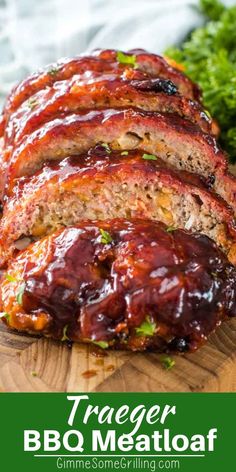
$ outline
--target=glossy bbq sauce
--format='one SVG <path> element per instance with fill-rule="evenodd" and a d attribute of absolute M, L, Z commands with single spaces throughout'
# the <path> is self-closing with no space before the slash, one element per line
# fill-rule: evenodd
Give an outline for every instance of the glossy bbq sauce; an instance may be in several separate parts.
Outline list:
<path fill-rule="evenodd" d="M 50 327 L 51 333 L 56 337 L 60 337 L 63 327 L 67 326 L 66 334 L 69 339 L 76 340 L 80 339 L 101 342 L 105 348 L 109 346 L 137 349 L 148 348 L 162 349 L 168 347 L 181 352 L 195 348 L 203 342 L 225 316 L 234 316 L 236 312 L 235 292 L 236 272 L 221 252 L 207 237 L 200 235 L 191 235 L 181 230 L 169 231 L 163 224 L 148 221 L 113 220 L 109 222 L 90 223 L 63 230 L 48 239 L 47 260 L 43 267 L 40 265 L 39 250 L 36 258 L 32 257 L 30 262 L 26 250 L 24 279 L 26 283 L 23 304 L 24 309 L 33 313 L 40 309 L 49 313 L 53 320 Z M 155 328 L 150 332 L 150 325 Z"/>

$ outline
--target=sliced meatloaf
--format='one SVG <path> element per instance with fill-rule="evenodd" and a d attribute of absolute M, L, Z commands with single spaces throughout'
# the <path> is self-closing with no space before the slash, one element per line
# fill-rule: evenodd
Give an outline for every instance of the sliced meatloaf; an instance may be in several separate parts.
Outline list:
<path fill-rule="evenodd" d="M 4 163 L 5 168 L 2 173 L 6 179 L 6 187 L 10 195 L 16 179 L 22 176 L 31 175 L 48 160 L 61 160 L 68 155 L 81 153 L 100 142 L 108 143 L 114 149 L 139 149 L 158 156 L 174 167 L 196 173 L 203 176 L 210 181 L 214 189 L 235 209 L 236 179 L 227 174 L 227 162 L 223 153 L 218 147 L 214 138 L 200 131 L 198 127 L 174 114 L 162 114 L 131 109 L 121 110 L 111 109 L 96 111 L 82 112 L 51 121 L 24 139 L 19 146 L 13 152 L 9 151 L 5 152 Z"/>
<path fill-rule="evenodd" d="M 127 53 L 123 52 L 122 55 L 132 56 L 134 57 L 136 66 L 137 68 L 154 76 L 158 76 L 172 80 L 178 87 L 178 88 L 182 94 L 190 98 L 197 100 L 201 100 L 201 95 L 200 90 L 197 84 L 193 83 L 184 73 L 177 68 L 173 67 L 164 57 L 151 53 L 150 53 L 143 49 L 131 49 Z M 112 61 L 117 60 L 117 50 L 108 49 L 106 50 L 96 49 L 92 54 L 97 57 L 105 61 Z"/>
<path fill-rule="evenodd" d="M 31 75 L 18 84 L 9 95 L 4 110 L 4 115 L 6 119 L 25 101 L 40 90 L 44 89 L 51 86 L 56 82 L 66 80 L 77 74 L 87 73 L 89 71 L 94 71 L 102 73 L 112 71 L 121 75 L 125 70 L 138 69 L 151 76 L 165 78 L 172 80 L 182 94 L 192 99 L 199 100 L 199 89 L 191 80 L 178 70 L 170 66 L 167 61 L 163 58 L 154 54 L 151 54 L 143 50 L 131 51 L 127 53 L 121 53 L 120 59 L 120 52 L 113 50 L 97 50 L 90 56 L 80 56 L 70 59 L 64 59 L 55 64 L 50 65 L 45 69 Z M 130 56 L 133 60 L 129 61 Z"/>
<path fill-rule="evenodd" d="M 181 351 L 194 350 L 202 344 L 223 319 L 236 314 L 236 271 L 216 245 L 205 236 L 178 230 L 170 233 L 163 224 L 145 220 L 136 220 L 130 221 L 118 219 L 104 222 L 87 222 L 62 230 L 33 244 L 12 261 L 6 274 L 2 279 L 0 290 L 0 301 L 1 317 L 10 328 L 32 333 L 40 333 L 60 339 L 95 343 L 103 348 L 107 347 L 136 350 L 154 349 L 162 351 L 167 350 Z"/>
<path fill-rule="evenodd" d="M 53 87 L 44 89 L 36 94 L 29 100 L 23 103 L 16 112 L 11 115 L 5 133 L 5 146 L 16 145 L 26 135 L 30 134 L 44 124 L 58 117 L 85 109 L 98 109 L 106 107 L 112 107 L 116 108 L 125 107 L 137 107 L 144 110 L 172 113 L 175 113 L 190 120 L 192 122 L 198 124 L 203 131 L 212 134 L 215 132 L 214 124 L 198 102 L 195 102 L 179 94 L 177 89 L 171 81 L 164 79 L 135 79 L 131 80 L 123 77 L 118 77 L 114 75 L 89 75 L 89 77 L 75 76 L 72 80 L 56 82 Z"/>
<path fill-rule="evenodd" d="M 236 264 L 236 231 L 232 211 L 221 198 L 209 190 L 205 182 L 193 174 L 168 168 L 165 163 L 155 156 L 146 154 L 140 151 L 112 152 L 106 145 L 97 147 L 83 155 L 67 158 L 58 165 L 54 164 L 45 166 L 42 170 L 30 178 L 21 178 L 14 188 L 13 195 L 5 206 L 0 229 L 2 250 L 2 258 L 9 257 L 9 252 L 14 252 L 16 240 L 20 248 L 22 243 L 17 241 L 23 237 L 40 237 L 52 232 L 59 227 L 75 224 L 84 219 L 129 218 L 148 218 L 161 221 L 174 228 L 185 228 L 201 232 L 212 238 L 225 251 L 232 262 Z"/>

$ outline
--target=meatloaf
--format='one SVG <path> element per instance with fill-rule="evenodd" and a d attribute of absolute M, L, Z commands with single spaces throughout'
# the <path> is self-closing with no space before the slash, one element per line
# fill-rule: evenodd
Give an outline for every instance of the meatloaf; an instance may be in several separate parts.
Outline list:
<path fill-rule="evenodd" d="M 0 228 L 0 239 L 2 250 L 2 260 L 14 252 L 16 241 L 23 237 L 41 237 L 61 227 L 75 224 L 84 219 L 129 218 L 148 218 L 161 221 L 175 228 L 185 228 L 201 232 L 212 238 L 227 253 L 230 260 L 236 264 L 236 229 L 232 211 L 221 198 L 209 189 L 206 182 L 193 174 L 168 168 L 165 163 L 154 155 L 146 154 L 140 151 L 111 151 L 107 144 L 99 145 L 82 155 L 66 158 L 58 164 L 48 164 L 32 177 L 19 179 L 13 190 L 13 195 L 5 206 Z"/>
<path fill-rule="evenodd" d="M 141 149 L 149 153 L 155 154 L 175 167 L 202 175 L 210 180 L 218 193 L 235 208 L 236 179 L 227 173 L 227 161 L 223 153 L 219 148 L 214 138 L 200 131 L 199 127 L 182 118 L 175 114 L 162 114 L 131 109 L 121 110 L 117 108 L 97 111 L 83 112 L 68 115 L 64 118 L 56 118 L 25 137 L 14 150 L 5 151 L 4 169 L 7 181 L 6 188 L 10 194 L 16 179 L 22 176 L 31 175 L 42 166 L 48 160 L 61 160 L 68 155 L 81 153 L 100 142 L 106 142 L 114 149 Z"/>
<path fill-rule="evenodd" d="M 95 343 L 102 347 L 138 350 L 148 349 L 181 351 L 194 350 L 202 344 L 223 319 L 236 314 L 235 292 L 236 282 L 236 270 L 213 242 L 204 235 L 192 234 L 182 230 L 169 231 L 165 225 L 149 221 L 116 219 L 104 222 L 85 222 L 59 231 L 35 243 L 24 251 L 11 262 L 0 286 L 2 318 L 9 327 L 32 333 L 40 333 L 60 339 Z"/>
<path fill-rule="evenodd" d="M 108 348 L 186 352 L 196 350 L 223 320 L 235 315 L 236 259 L 236 180 L 228 171 L 228 158 L 217 144 L 218 128 L 203 106 L 199 88 L 176 67 L 163 58 L 140 49 L 125 52 L 108 49 L 70 59 L 64 59 L 32 75 L 16 86 L 7 99 L 0 121 L 0 197 L 3 214 L 0 225 L 0 264 L 2 271 L 0 286 L 0 318 L 10 328 L 25 332 L 42 334 L 66 341 L 81 341 Z"/>
<path fill-rule="evenodd" d="M 121 75 L 125 70 L 132 71 L 134 68 L 144 72 L 147 76 L 164 78 L 169 79 L 177 86 L 181 94 L 191 99 L 200 100 L 200 92 L 198 86 L 189 79 L 182 72 L 177 69 L 172 67 L 163 57 L 153 54 L 151 54 L 146 51 L 139 49 L 139 50 L 124 52 L 112 50 L 97 50 L 89 56 L 84 55 L 69 59 L 63 59 L 28 77 L 17 85 L 10 94 L 5 104 L 3 115 L 6 123 L 12 113 L 25 101 L 40 90 L 50 87 L 56 82 L 66 80 L 78 74 L 82 74 L 88 71 L 93 71 L 102 73 L 107 72 L 114 72 Z"/>
<path fill-rule="evenodd" d="M 125 75 L 119 76 L 112 74 L 99 75 L 87 72 L 86 74 L 78 75 L 67 81 L 56 82 L 51 88 L 47 88 L 40 91 L 20 106 L 15 113 L 12 113 L 5 130 L 5 145 L 15 145 L 20 142 L 25 135 L 31 133 L 44 124 L 54 119 L 85 109 L 100 109 L 106 107 L 136 107 L 148 111 L 175 113 L 188 119 L 192 122 L 198 124 L 203 131 L 211 134 L 215 133 L 214 123 L 199 103 L 182 96 L 172 82 L 166 79 L 147 79 L 144 74 L 138 73 L 131 79 Z"/>

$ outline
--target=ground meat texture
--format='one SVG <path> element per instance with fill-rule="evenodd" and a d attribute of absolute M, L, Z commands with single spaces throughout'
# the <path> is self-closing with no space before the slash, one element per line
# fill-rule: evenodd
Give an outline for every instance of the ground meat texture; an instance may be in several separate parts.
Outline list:
<path fill-rule="evenodd" d="M 1 174 L 2 188 L 4 187 L 4 178 L 6 182 L 6 193 L 10 195 L 17 178 L 33 174 L 49 160 L 60 161 L 65 157 L 69 155 L 81 154 L 99 142 L 107 143 L 113 150 L 139 149 L 145 152 L 157 155 L 169 164 L 178 169 L 199 174 L 206 178 L 210 175 L 215 175 L 214 189 L 236 210 L 235 198 L 236 188 L 236 179 L 227 173 L 227 162 L 223 153 L 218 147 L 214 138 L 204 133 L 195 125 L 175 114 L 160 114 L 156 112 L 148 112 L 135 109 L 109 109 L 97 111 L 82 112 L 51 121 L 24 138 L 20 145 L 13 151 L 5 149 L 3 161 L 3 169 Z"/>
<path fill-rule="evenodd" d="M 119 348 L 136 350 L 155 349 L 161 351 L 171 350 L 184 351 L 197 349 L 226 316 L 235 316 L 236 312 L 235 292 L 236 282 L 236 271 L 216 245 L 208 237 L 198 234 L 191 234 L 182 230 L 169 231 L 165 225 L 146 220 L 132 220 L 117 219 L 104 222 L 84 222 L 76 226 L 61 230 L 33 244 L 12 261 L 6 274 L 1 283 L 1 310 L 6 315 L 2 318 L 9 327 L 24 331 L 40 333 L 54 337 L 68 340 L 99 343 L 103 347 Z"/>
<path fill-rule="evenodd" d="M 113 151 L 106 145 L 100 144 L 83 155 L 66 158 L 58 164 L 50 163 L 32 177 L 19 179 L 13 190 L 13 195 L 5 206 L 0 228 L 0 241 L 1 245 L 0 260 L 8 260 L 10 254 L 14 253 L 22 239 L 42 237 L 61 227 L 76 224 L 83 219 L 129 218 L 148 218 L 159 221 L 176 228 L 185 228 L 200 232 L 212 238 L 227 254 L 231 262 L 236 263 L 236 231 L 233 213 L 223 200 L 209 189 L 209 184 L 195 175 L 184 171 L 178 171 L 168 167 L 165 162 L 153 155 L 146 154 L 140 151 Z"/>

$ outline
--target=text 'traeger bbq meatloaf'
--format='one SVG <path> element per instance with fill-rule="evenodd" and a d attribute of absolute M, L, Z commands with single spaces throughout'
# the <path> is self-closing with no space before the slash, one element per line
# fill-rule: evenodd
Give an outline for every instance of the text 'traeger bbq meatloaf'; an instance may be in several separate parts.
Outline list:
<path fill-rule="evenodd" d="M 231 261 L 236 264 L 236 229 L 232 211 L 215 193 L 209 190 L 204 180 L 193 174 L 168 168 L 165 163 L 155 156 L 138 151 L 113 151 L 106 145 L 99 145 L 85 154 L 64 159 L 58 164 L 47 165 L 32 177 L 19 179 L 13 190 L 13 194 L 5 206 L 0 228 L 0 241 L 2 249 L 2 263 L 18 246 L 16 241 L 23 237 L 41 237 L 61 227 L 75 224 L 84 219 L 129 218 L 148 218 L 161 221 L 174 228 L 185 228 L 201 232 L 212 238 L 226 253 Z M 18 241 L 19 247 L 22 247 L 22 242 Z"/>
<path fill-rule="evenodd" d="M 210 333 L 228 316 L 236 316 L 235 296 L 236 278 L 236 269 L 231 265 L 214 243 L 205 236 L 178 230 L 169 233 L 166 227 L 160 223 L 135 220 L 112 220 L 104 222 L 89 222 L 62 230 L 35 243 L 12 261 L 1 283 L 1 307 L 5 321 L 10 327 L 23 331 L 46 334 L 55 338 L 98 343 L 102 348 L 110 347 L 137 350 L 149 349 L 186 351 L 195 349 L 205 341 Z"/>

